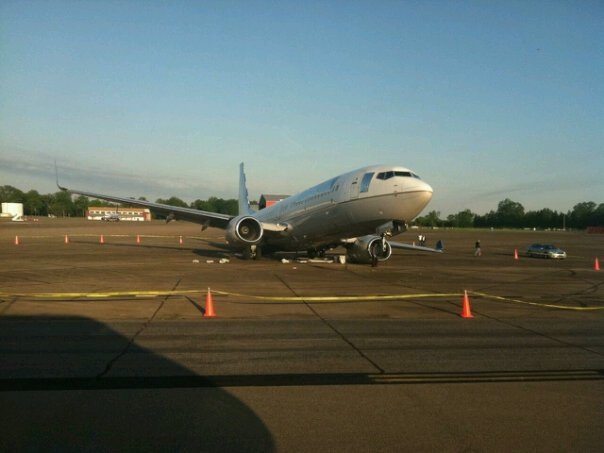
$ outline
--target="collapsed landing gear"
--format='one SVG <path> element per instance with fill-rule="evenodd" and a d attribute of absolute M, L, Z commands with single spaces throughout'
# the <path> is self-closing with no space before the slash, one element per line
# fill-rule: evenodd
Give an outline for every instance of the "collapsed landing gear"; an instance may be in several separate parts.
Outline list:
<path fill-rule="evenodd" d="M 377 267 L 378 263 L 378 258 L 386 255 L 388 250 L 388 243 L 386 239 L 387 233 L 382 233 L 380 241 L 375 241 L 371 246 L 369 250 L 370 255 L 371 259 L 371 267 Z"/>
<path fill-rule="evenodd" d="M 310 259 L 313 259 L 319 257 L 319 258 L 323 258 L 325 257 L 326 249 L 316 249 L 312 248 L 314 249 L 309 249 L 307 250 L 307 254 Z"/>
<path fill-rule="evenodd" d="M 370 248 L 369 252 L 371 257 L 371 266 L 373 267 L 377 267 L 378 263 L 378 256 L 380 245 L 377 241 L 376 241 Z"/>
<path fill-rule="evenodd" d="M 255 245 L 251 245 L 253 246 L 246 247 L 243 251 L 243 259 L 245 260 L 249 260 L 253 259 L 256 260 L 261 258 L 262 256 L 262 249 Z"/>

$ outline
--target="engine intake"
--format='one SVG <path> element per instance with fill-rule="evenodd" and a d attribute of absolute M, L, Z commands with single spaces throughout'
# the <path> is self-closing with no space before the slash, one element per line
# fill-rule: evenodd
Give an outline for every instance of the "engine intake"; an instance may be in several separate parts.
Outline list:
<path fill-rule="evenodd" d="M 371 263 L 375 255 L 378 261 L 386 261 L 391 256 L 392 250 L 391 245 L 386 241 L 382 241 L 381 236 L 369 235 L 357 239 L 353 244 L 348 247 L 348 258 L 351 262 L 367 264 Z"/>
<path fill-rule="evenodd" d="M 227 226 L 225 233 L 226 239 L 229 244 L 242 244 L 251 245 L 259 243 L 261 241 L 263 234 L 263 228 L 259 221 L 253 217 L 249 216 L 240 216 L 232 219 Z"/>

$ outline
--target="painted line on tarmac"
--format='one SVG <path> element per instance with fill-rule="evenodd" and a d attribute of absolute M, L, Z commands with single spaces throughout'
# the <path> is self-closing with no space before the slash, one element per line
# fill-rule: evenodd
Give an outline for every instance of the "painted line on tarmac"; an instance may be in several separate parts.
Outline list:
<path fill-rule="evenodd" d="M 316 303 L 354 302 L 365 301 L 390 301 L 416 299 L 428 299 L 462 297 L 464 293 L 434 293 L 412 294 L 377 295 L 337 296 L 260 296 L 216 290 L 210 290 L 214 295 L 218 295 L 259 300 L 269 302 Z M 205 293 L 208 289 L 190 289 L 192 290 L 125 291 L 103 292 L 94 293 L 88 292 L 40 293 L 0 293 L 0 298 L 4 299 L 9 298 L 62 299 L 98 299 L 123 297 L 146 298 L 173 296 L 179 296 Z M 544 308 L 579 311 L 589 311 L 604 310 L 604 306 L 600 307 L 581 307 L 540 303 L 533 302 L 493 295 L 475 291 L 469 291 L 470 295 L 494 300 L 521 304 Z"/>
<path fill-rule="evenodd" d="M 422 374 L 406 373 L 397 374 L 393 373 L 367 375 L 373 384 L 410 384 L 433 383 L 487 383 L 510 382 L 534 382 L 557 381 L 604 380 L 604 375 L 601 370 L 564 370 L 560 371 L 554 370 L 550 371 L 546 370 L 542 371 L 537 371 L 488 372 L 428 373 Z"/>
<path fill-rule="evenodd" d="M 604 370 L 589 370 L 535 371 L 502 372 L 412 373 L 405 374 L 401 373 L 368 374 L 362 373 L 317 373 L 218 375 L 202 376 L 197 375 L 183 376 L 158 375 L 138 376 L 119 376 L 48 378 L 20 378 L 0 379 L 0 392 L 45 391 L 132 389 L 218 388 L 233 387 L 257 387 L 348 386 L 392 385 L 494 383 L 569 381 L 604 381 Z"/>

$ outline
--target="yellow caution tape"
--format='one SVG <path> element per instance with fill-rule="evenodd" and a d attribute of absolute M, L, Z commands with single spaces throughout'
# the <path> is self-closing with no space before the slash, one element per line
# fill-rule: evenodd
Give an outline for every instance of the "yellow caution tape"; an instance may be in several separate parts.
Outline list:
<path fill-rule="evenodd" d="M 216 290 L 212 290 L 212 294 L 276 302 L 300 302 L 304 303 L 333 302 L 378 301 L 388 301 L 426 298 L 430 299 L 439 298 L 462 297 L 463 293 L 434 293 L 412 294 L 377 295 L 339 296 L 266 296 L 252 295 Z M 43 293 L 0 293 L 0 298 L 16 298 L 20 297 L 42 299 L 96 299 L 118 297 L 146 297 L 150 298 L 164 296 L 180 296 L 192 294 L 204 294 L 207 289 L 192 289 L 189 290 L 120 291 L 91 293 L 87 292 Z M 580 307 L 539 303 L 520 300 L 473 291 L 468 293 L 475 296 L 501 301 L 516 303 L 546 308 L 581 311 L 588 311 L 603 310 L 604 307 Z"/>
<path fill-rule="evenodd" d="M 451 297 L 462 295 L 458 293 L 444 294 L 409 294 L 387 295 L 345 296 L 261 296 L 212 290 L 213 294 L 228 296 L 250 298 L 259 300 L 299 302 L 304 301 L 311 302 L 330 301 L 351 301 L 374 300 L 395 300 L 402 299 Z M 91 293 L 84 292 L 60 293 L 0 293 L 0 297 L 26 297 L 48 299 L 108 298 L 113 297 L 148 297 L 171 296 L 191 294 L 200 294 L 206 292 L 206 290 L 195 289 L 191 290 L 157 291 L 123 291 Z"/>
<path fill-rule="evenodd" d="M 205 290 L 182 290 L 178 291 L 128 291 L 110 292 L 88 293 L 84 292 L 62 293 L 0 293 L 0 298 L 19 297 L 25 297 L 45 299 L 72 299 L 95 298 L 126 297 L 152 297 L 178 295 L 189 294 L 198 294 L 204 292 Z"/>
<path fill-rule="evenodd" d="M 138 235 L 128 234 L 122 234 L 88 233 L 72 234 L 66 233 L 68 234 L 57 236 L 59 235 L 17 235 L 21 241 L 21 239 L 64 239 L 65 235 L 71 238 L 97 238 L 102 235 L 106 238 L 136 238 Z M 173 235 L 161 235 L 139 234 L 139 238 L 165 238 L 172 239 L 182 237 L 188 239 L 203 239 L 200 237 L 195 236 Z"/>
<path fill-rule="evenodd" d="M 444 294 L 439 293 L 421 294 L 408 294 L 386 295 L 372 295 L 350 296 L 259 296 L 213 290 L 211 291 L 215 294 L 230 296 L 251 298 L 260 300 L 279 301 L 331 302 L 356 301 L 370 300 L 374 301 L 407 299 L 420 298 L 434 298 L 459 296 L 463 295 L 458 293 Z"/>
<path fill-rule="evenodd" d="M 584 311 L 588 311 L 603 310 L 604 307 L 580 307 L 561 305 L 557 305 L 540 303 L 525 301 L 509 298 L 478 292 L 473 292 L 470 294 L 482 297 L 497 300 L 535 306 L 541 307 L 567 310 Z"/>

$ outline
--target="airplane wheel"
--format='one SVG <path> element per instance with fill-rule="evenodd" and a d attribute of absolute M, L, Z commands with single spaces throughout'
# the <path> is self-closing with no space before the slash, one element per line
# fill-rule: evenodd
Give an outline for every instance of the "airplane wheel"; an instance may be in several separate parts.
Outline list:
<path fill-rule="evenodd" d="M 256 260 L 261 258 L 262 256 L 262 251 L 260 247 L 248 247 L 243 250 L 243 259 L 246 260 Z"/>

